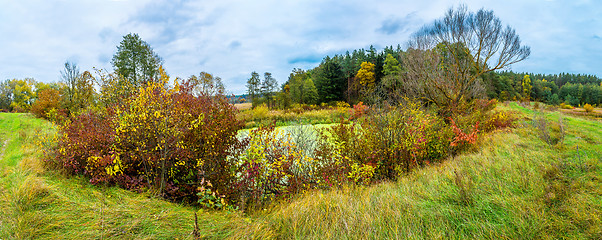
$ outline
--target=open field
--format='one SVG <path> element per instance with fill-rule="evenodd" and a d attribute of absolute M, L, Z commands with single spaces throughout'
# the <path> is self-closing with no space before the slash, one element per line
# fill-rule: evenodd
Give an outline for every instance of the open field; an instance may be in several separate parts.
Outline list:
<path fill-rule="evenodd" d="M 602 108 L 594 108 L 592 112 L 586 112 L 586 110 L 582 108 L 576 108 L 572 109 L 561 109 L 561 112 L 568 114 L 571 114 L 579 116 L 584 116 L 591 117 L 598 120 L 602 120 Z"/>
<path fill-rule="evenodd" d="M 252 103 L 238 103 L 233 105 L 235 106 L 233 107 L 237 108 L 237 109 L 242 111 L 243 110 L 247 110 L 252 108 Z"/>
<path fill-rule="evenodd" d="M 35 144 L 39 140 L 41 133 L 54 131 L 49 123 L 26 114 L 14 114 L 0 113 L 0 167 L 0 239 L 193 239 L 194 213 L 198 212 L 200 236 L 205 238 L 366 239 L 602 239 L 602 125 L 599 121 L 566 115 L 559 112 L 539 112 L 510 103 L 499 108 L 519 111 L 521 115 L 515 129 L 495 133 L 481 139 L 477 150 L 409 173 L 396 182 L 385 182 L 368 187 L 350 186 L 335 190 L 312 191 L 262 211 L 244 214 L 238 212 L 208 211 L 163 201 L 147 194 L 137 194 L 114 187 L 93 186 L 81 177 L 68 177 L 44 169 L 40 157 L 40 147 Z M 551 145 L 542 140 L 542 131 L 556 131 L 554 127 L 561 117 L 565 135 L 562 142 Z M 535 123 L 544 118 L 550 125 L 550 129 L 538 128 Z"/>
<path fill-rule="evenodd" d="M 339 108 L 335 107 L 331 108 L 316 109 L 304 109 L 300 107 L 287 110 L 271 110 L 264 106 L 259 106 L 254 109 L 251 109 L 249 104 L 248 108 L 239 104 L 234 105 L 241 111 L 237 113 L 237 119 L 245 122 L 245 128 L 254 128 L 262 125 L 264 126 L 273 124 L 278 127 L 291 125 L 306 124 L 310 124 L 314 125 L 319 124 L 329 124 L 336 123 L 349 118 L 351 109 L 349 108 Z"/>

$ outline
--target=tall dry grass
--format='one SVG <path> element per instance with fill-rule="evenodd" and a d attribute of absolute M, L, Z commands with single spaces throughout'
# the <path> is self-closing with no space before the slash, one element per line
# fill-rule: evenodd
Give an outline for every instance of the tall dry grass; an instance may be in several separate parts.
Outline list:
<path fill-rule="evenodd" d="M 568 239 L 580 238 L 593 239 L 602 239 L 602 177 L 602 127 L 584 119 L 566 117 L 564 123 L 567 129 L 565 141 L 552 146 L 537 136 L 538 128 L 529 124 L 533 115 L 531 110 L 512 104 L 508 108 L 524 112 L 522 126 L 509 132 L 499 132 L 482 140 L 476 152 L 465 154 L 438 164 L 414 171 L 394 182 L 387 182 L 369 187 L 349 186 L 343 189 L 328 191 L 314 191 L 278 206 L 274 210 L 252 216 L 250 222 L 234 229 L 231 238 L 260 237 L 270 236 L 286 239 Z M 548 121 L 557 121 L 560 113 L 549 113 L 544 116 Z"/>

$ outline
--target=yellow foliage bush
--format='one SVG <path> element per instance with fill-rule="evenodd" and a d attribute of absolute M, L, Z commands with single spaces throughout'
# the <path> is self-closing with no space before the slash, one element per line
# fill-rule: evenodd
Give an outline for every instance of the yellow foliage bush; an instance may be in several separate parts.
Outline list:
<path fill-rule="evenodd" d="M 594 108 L 593 106 L 589 104 L 586 104 L 582 107 L 584 108 L 586 112 L 593 112 Z"/>
<path fill-rule="evenodd" d="M 574 107 L 569 104 L 563 103 L 561 103 L 560 106 L 561 109 L 573 109 Z"/>
<path fill-rule="evenodd" d="M 236 134 L 243 124 L 234 118 L 235 110 L 225 97 L 201 94 L 197 96 L 192 94 L 192 86 L 185 82 L 181 85 L 176 79 L 171 87 L 169 76 L 160 68 L 159 79 L 145 84 L 129 97 L 119 100 L 123 104 L 97 112 L 85 112 L 59 128 L 56 149 L 48 155 L 47 163 L 70 174 L 82 174 L 90 178 L 91 184 L 115 184 L 131 190 L 140 191 L 151 188 L 157 190 L 160 195 L 173 201 L 194 202 L 198 199 L 193 193 L 198 192 L 201 187 L 208 188 L 205 183 L 210 182 L 214 184 L 210 190 L 234 198 L 232 183 L 235 177 L 234 164 L 231 160 L 231 150 L 238 141 Z"/>
<path fill-rule="evenodd" d="M 252 119 L 254 120 L 258 120 L 266 118 L 267 114 L 268 116 L 269 111 L 268 106 L 267 108 L 266 104 L 262 104 L 252 109 Z"/>

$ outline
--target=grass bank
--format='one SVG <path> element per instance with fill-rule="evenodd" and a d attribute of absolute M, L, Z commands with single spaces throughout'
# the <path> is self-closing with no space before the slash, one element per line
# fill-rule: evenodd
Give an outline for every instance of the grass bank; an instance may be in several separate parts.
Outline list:
<path fill-rule="evenodd" d="M 257 214 L 245 227 L 233 231 L 235 238 L 248 236 L 305 239 L 548 239 L 602 239 L 602 123 L 569 116 L 562 116 L 565 130 L 564 143 L 550 145 L 541 139 L 538 128 L 534 127 L 533 118 L 541 115 L 550 122 L 557 121 L 562 115 L 557 112 L 537 113 L 533 110 L 512 104 L 506 108 L 520 112 L 521 118 L 516 129 L 496 133 L 483 139 L 477 151 L 465 154 L 436 165 L 414 171 L 401 178 L 398 182 L 388 182 L 369 187 L 353 187 L 332 191 L 316 191 L 281 205 L 268 213 Z"/>
<path fill-rule="evenodd" d="M 94 186 L 81 177 L 67 177 L 59 173 L 44 170 L 40 157 L 40 152 L 36 143 L 40 140 L 41 134 L 54 131 L 51 124 L 43 120 L 37 119 L 27 114 L 0 113 L 0 137 L 2 144 L 0 155 L 0 239 L 193 239 L 194 213 L 197 209 L 164 201 L 148 195 L 134 193 L 114 187 Z M 205 215 L 199 220 L 200 233 L 204 236 L 222 238 L 231 215 L 220 213 Z"/>
<path fill-rule="evenodd" d="M 602 239 L 602 122 L 568 115 L 557 112 L 539 112 L 513 104 L 499 107 L 517 111 L 520 115 L 517 128 L 484 137 L 475 151 L 409 173 L 396 182 L 386 182 L 368 187 L 350 186 L 339 190 L 313 191 L 265 210 L 248 214 L 206 211 L 198 211 L 200 236 L 208 238 L 364 239 Z M 81 178 L 68 178 L 57 173 L 45 171 L 40 165 L 39 152 L 35 144 L 39 132 L 52 131 L 49 123 L 21 114 L 0 114 L 0 139 L 3 143 L 4 154 L 0 159 L 0 239 L 192 239 L 194 213 L 197 209 L 163 201 L 147 195 L 132 193 L 115 187 L 93 186 Z M 552 145 L 545 141 L 536 120 L 541 118 L 550 123 L 549 129 L 553 134 L 561 116 L 564 135 L 564 140 Z"/>

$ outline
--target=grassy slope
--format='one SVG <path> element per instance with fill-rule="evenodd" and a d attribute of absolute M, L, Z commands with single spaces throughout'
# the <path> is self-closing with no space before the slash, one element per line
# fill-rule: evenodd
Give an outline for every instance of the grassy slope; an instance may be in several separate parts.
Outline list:
<path fill-rule="evenodd" d="M 236 213 L 204 212 L 198 216 L 202 235 L 211 238 L 277 237 L 284 238 L 310 238 L 364 239 L 368 238 L 449 239 L 481 238 L 510 239 L 602 238 L 602 123 L 567 116 L 564 121 L 568 129 L 564 144 L 560 146 L 549 146 L 538 138 L 534 128 L 524 127 L 487 137 L 477 151 L 411 173 L 397 182 L 367 187 L 354 187 L 333 191 L 315 191 L 299 197 L 291 203 L 284 203 L 273 209 L 243 217 Z M 33 145 L 35 132 L 49 128 L 48 124 L 27 115 L 0 114 L 0 139 L 10 139 L 5 155 L 0 160 L 0 239 L 23 238 L 151 238 L 191 238 L 193 209 L 132 193 L 112 187 L 94 187 L 81 178 L 68 178 L 41 170 L 37 151 Z M 511 109 L 519 110 L 528 118 L 533 116 L 533 112 L 512 104 Z M 549 113 L 547 117 L 555 122 L 560 113 Z"/>
<path fill-rule="evenodd" d="M 254 235 L 258 237 L 277 236 L 286 238 L 313 239 L 329 238 L 342 239 L 519 239 L 602 238 L 602 123 L 566 116 L 564 121 L 568 129 L 564 145 L 551 147 L 538 138 L 528 119 L 521 120 L 525 126 L 509 132 L 501 132 L 484 139 L 478 152 L 463 155 L 440 164 L 415 171 L 395 183 L 385 183 L 366 188 L 352 188 L 335 191 L 318 191 L 299 198 L 291 204 L 285 204 L 267 214 L 258 214 L 252 223 L 234 233 L 235 237 Z M 532 116 L 533 112 L 513 104 L 510 108 L 521 111 L 527 119 Z M 547 113 L 549 121 L 558 121 L 559 113 Z"/>
<path fill-rule="evenodd" d="M 0 143 L 8 139 L 3 156 L 0 159 L 0 239 L 101 239 L 106 238 L 135 239 L 191 239 L 192 235 L 195 209 L 137 194 L 113 187 L 99 187 L 90 185 L 81 177 L 70 178 L 44 170 L 39 159 L 39 151 L 34 143 L 39 140 L 39 133 L 53 128 L 49 123 L 26 114 L 14 114 L 0 113 Z M 220 214 L 211 214 L 199 219 L 202 235 L 219 237 L 219 232 L 230 220 L 228 215 Z"/>

